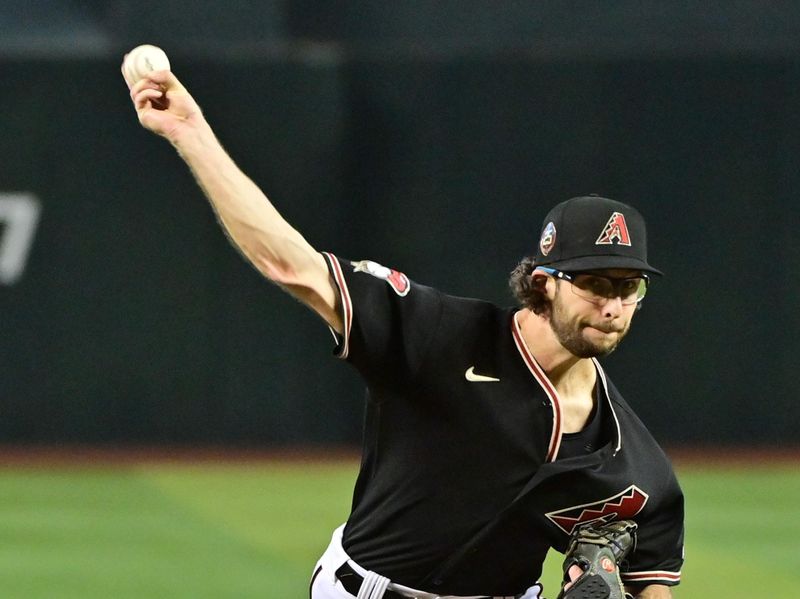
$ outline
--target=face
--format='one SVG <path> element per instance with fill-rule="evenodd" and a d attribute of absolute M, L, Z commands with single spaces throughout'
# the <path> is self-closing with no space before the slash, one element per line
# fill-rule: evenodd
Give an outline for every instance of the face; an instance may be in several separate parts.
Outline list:
<path fill-rule="evenodd" d="M 637 305 L 623 305 L 619 297 L 611 298 L 599 305 L 586 300 L 575 293 L 570 287 L 572 283 L 565 281 L 550 279 L 548 289 L 552 283 L 552 308 L 550 314 L 550 325 L 560 344 L 575 356 L 582 358 L 600 357 L 610 354 L 618 345 L 628 332 Z M 610 269 L 595 272 L 599 275 L 617 278 L 633 277 L 642 274 L 637 271 L 617 269 Z"/>

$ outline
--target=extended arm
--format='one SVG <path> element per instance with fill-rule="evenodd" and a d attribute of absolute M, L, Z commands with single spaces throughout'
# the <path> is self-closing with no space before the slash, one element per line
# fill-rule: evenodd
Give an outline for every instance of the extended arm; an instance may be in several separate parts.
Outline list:
<path fill-rule="evenodd" d="M 632 594 L 637 599 L 672 599 L 671 587 L 664 585 L 649 585 L 642 588 L 632 588 L 626 586 L 626 590 Z"/>
<path fill-rule="evenodd" d="M 165 138 L 172 144 L 189 167 L 211 204 L 232 242 L 259 272 L 285 289 L 316 312 L 337 332 L 342 332 L 342 321 L 337 306 L 339 299 L 337 288 L 331 279 L 324 258 L 292 227 L 286 222 L 255 183 L 245 175 L 223 149 L 193 98 L 170 71 L 156 71 L 130 87 L 130 93 L 141 124 L 151 131 Z"/>

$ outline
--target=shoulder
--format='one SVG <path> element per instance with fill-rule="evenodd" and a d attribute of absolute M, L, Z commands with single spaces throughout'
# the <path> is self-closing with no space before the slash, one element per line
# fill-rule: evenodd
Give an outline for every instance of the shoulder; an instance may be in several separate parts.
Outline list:
<path fill-rule="evenodd" d="M 623 397 L 620 392 L 606 374 L 601 371 L 615 415 L 619 423 L 623 451 L 632 452 L 640 456 L 640 461 L 648 464 L 648 467 L 655 468 L 658 463 L 662 465 L 665 475 L 668 471 L 674 477 L 671 462 L 665 452 L 646 425 L 636 413 L 632 407 Z"/>
<path fill-rule="evenodd" d="M 388 267 L 372 260 L 360 260 L 356 261 L 340 258 L 328 253 L 323 253 L 328 262 L 331 273 L 346 295 L 364 293 L 372 297 L 377 293 L 386 295 L 399 305 L 415 303 L 421 301 L 437 303 L 443 315 L 454 326 L 464 326 L 473 324 L 477 321 L 492 321 L 503 320 L 508 310 L 500 308 L 490 302 L 475 298 L 458 296 L 445 293 L 433 286 L 423 284 L 394 268 Z"/>
<path fill-rule="evenodd" d="M 515 309 L 500 307 L 490 302 L 479 299 L 442 294 L 440 315 L 432 341 L 430 355 L 438 356 L 436 362 L 443 365 L 455 360 L 459 365 L 466 360 L 480 360 L 486 365 L 500 359 L 513 346 L 511 322 Z"/>
<path fill-rule="evenodd" d="M 510 330 L 509 323 L 513 309 L 500 307 L 491 302 L 475 298 L 455 296 L 441 293 L 442 313 L 442 324 L 454 331 L 489 329 L 496 331 L 498 327 Z"/>
<path fill-rule="evenodd" d="M 646 428 L 645 426 L 629 403 L 627 402 L 609 376 L 602 367 L 598 367 L 598 371 L 607 389 L 609 398 L 614 406 L 615 410 L 626 418 L 635 422 L 642 427 Z"/>

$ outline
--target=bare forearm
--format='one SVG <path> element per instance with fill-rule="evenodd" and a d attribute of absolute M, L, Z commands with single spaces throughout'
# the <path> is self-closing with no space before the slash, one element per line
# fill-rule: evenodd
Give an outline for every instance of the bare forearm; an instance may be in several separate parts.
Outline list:
<path fill-rule="evenodd" d="M 638 589 L 627 589 L 637 599 L 672 599 L 671 587 L 664 585 L 651 585 Z"/>
<path fill-rule="evenodd" d="M 224 150 L 206 121 L 198 105 L 173 73 L 169 70 L 153 71 L 136 81 L 131 80 L 130 70 L 122 68 L 140 122 L 145 128 L 169 140 L 187 164 L 212 205 L 220 221 L 233 243 L 262 274 L 279 284 L 319 314 L 334 329 L 341 332 L 342 323 L 338 308 L 338 291 L 329 274 L 324 258 L 310 246 L 300 234 L 286 222 L 257 186 L 236 165 Z"/>
<path fill-rule="evenodd" d="M 316 260 L 318 255 L 298 232 L 286 222 L 255 183 L 242 172 L 221 146 L 208 125 L 201 125 L 172 143 L 186 162 L 212 205 L 219 219 L 233 242 L 257 269 L 271 279 L 283 284 L 297 283 L 298 270 L 309 260 Z"/>
<path fill-rule="evenodd" d="M 338 296 L 332 284 L 323 258 L 279 213 L 255 183 L 244 174 L 225 151 L 207 124 L 203 122 L 171 141 L 189 167 L 210 202 L 222 225 L 232 242 L 259 272 L 282 287 L 314 310 L 337 331 L 342 330 L 337 306 Z"/>

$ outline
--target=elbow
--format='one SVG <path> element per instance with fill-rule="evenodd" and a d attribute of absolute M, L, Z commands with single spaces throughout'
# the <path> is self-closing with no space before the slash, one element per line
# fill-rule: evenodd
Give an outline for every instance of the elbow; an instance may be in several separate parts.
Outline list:
<path fill-rule="evenodd" d="M 296 284 L 298 279 L 296 270 L 292 265 L 284 261 L 260 257 L 252 261 L 258 271 L 264 276 L 270 280 L 280 285 L 285 286 Z"/>
<path fill-rule="evenodd" d="M 298 277 L 296 265 L 292 261 L 271 250 L 269 246 L 257 240 L 250 240 L 250 242 L 241 239 L 235 241 L 234 245 L 238 248 L 245 259 L 252 264 L 260 274 L 275 283 L 282 285 L 289 285 L 296 281 Z"/>
<path fill-rule="evenodd" d="M 279 235 L 274 233 L 270 236 L 260 235 L 240 236 L 236 244 L 246 259 L 255 267 L 258 272 L 271 281 L 283 287 L 303 287 L 308 286 L 318 268 L 315 262 L 320 260 L 319 255 L 295 231 Z M 322 270 L 327 274 L 327 268 L 323 266 Z"/>

